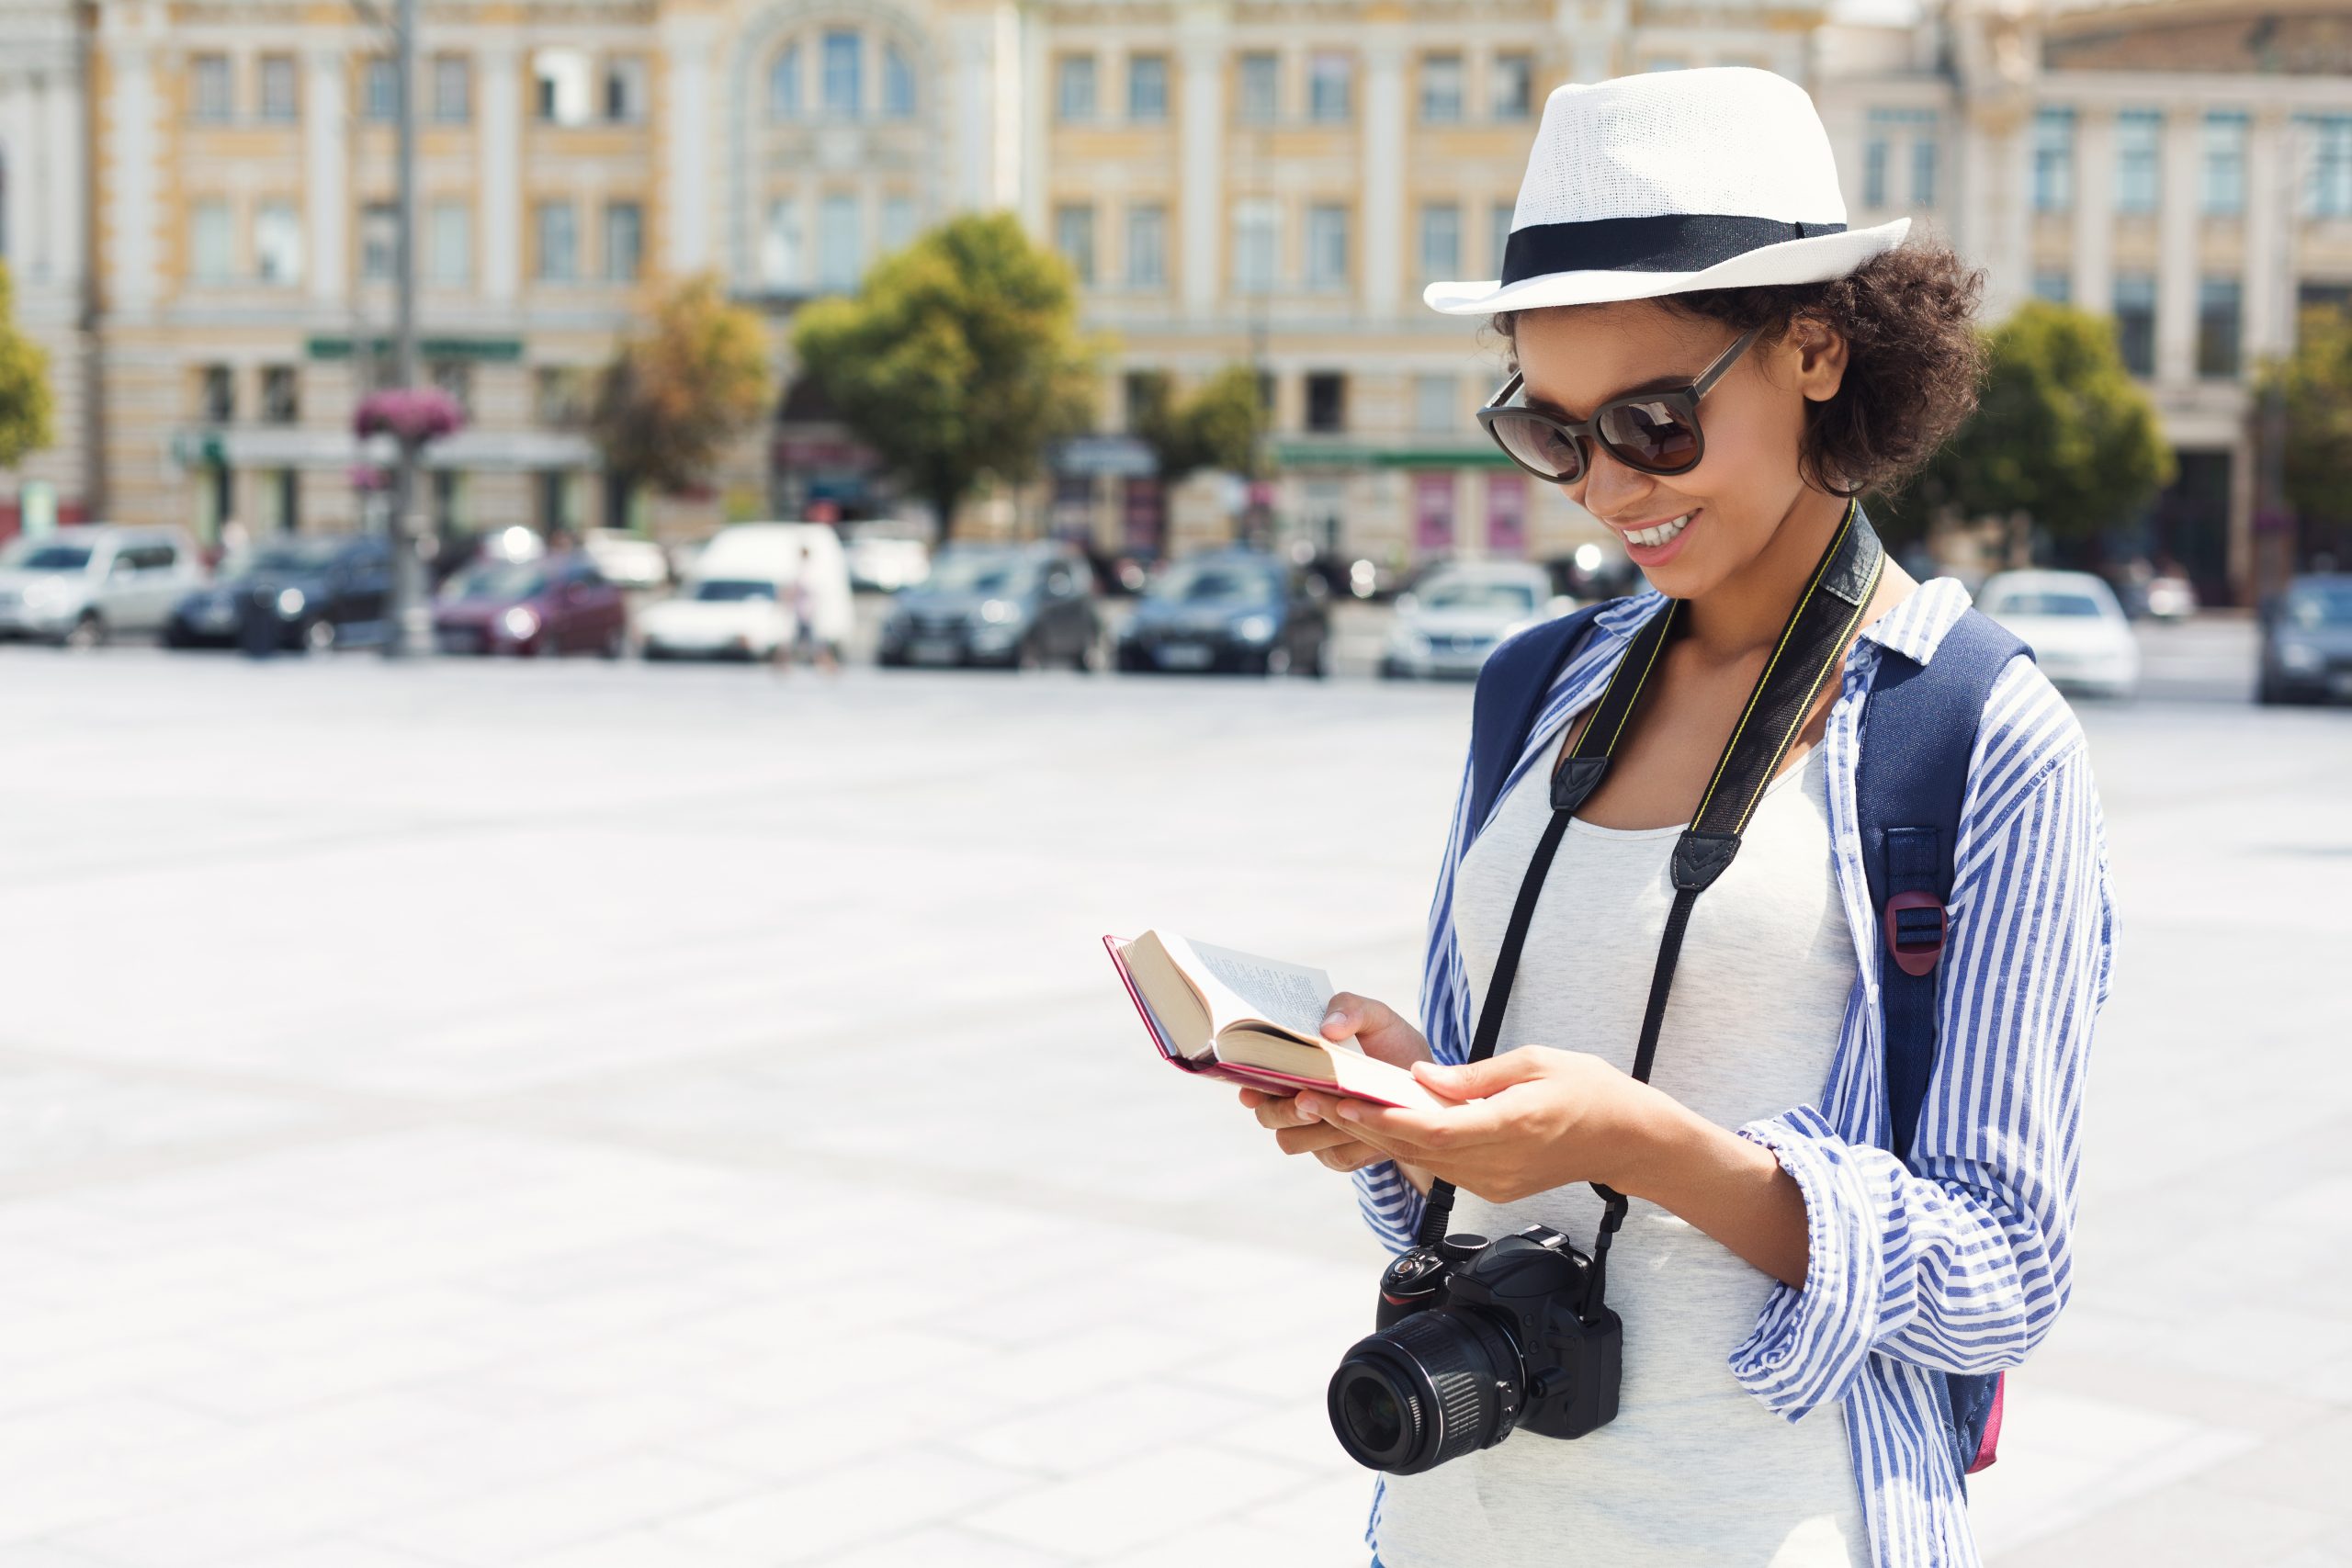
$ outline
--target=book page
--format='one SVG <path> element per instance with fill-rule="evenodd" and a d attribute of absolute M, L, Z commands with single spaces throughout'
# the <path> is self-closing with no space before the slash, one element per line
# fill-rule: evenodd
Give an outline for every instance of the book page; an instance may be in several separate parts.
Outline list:
<path fill-rule="evenodd" d="M 1329 976 L 1323 971 L 1201 942 L 1185 942 L 1200 971 L 1247 1008 L 1247 1014 L 1319 1043 L 1321 1023 L 1333 990 Z M 1232 1010 L 1211 1000 L 1219 1027 L 1233 1020 Z"/>

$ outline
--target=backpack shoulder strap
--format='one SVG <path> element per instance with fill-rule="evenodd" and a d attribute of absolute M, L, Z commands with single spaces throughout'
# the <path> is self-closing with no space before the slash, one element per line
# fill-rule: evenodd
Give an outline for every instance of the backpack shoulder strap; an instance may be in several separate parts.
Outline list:
<path fill-rule="evenodd" d="M 1959 820 L 1976 737 L 1992 687 L 2014 657 L 2031 652 L 2019 639 L 1972 608 L 1951 627 L 1926 665 L 1888 649 L 1865 705 L 1857 775 L 1858 823 L 1873 908 L 1879 912 L 1885 955 L 1882 967 L 1882 1013 L 1891 1149 L 1907 1162 L 1937 1055 L 1936 971 L 1945 942 Z M 1993 1463 L 2000 1425 L 2003 1379 L 1996 1375 L 1948 1374 L 1941 1380 L 1946 1433 L 1957 1467 L 1964 1475 Z"/>
<path fill-rule="evenodd" d="M 1994 683 L 2013 658 L 2030 651 L 2013 635 L 1971 608 L 1951 627 L 1926 665 L 1888 649 L 1864 707 L 1857 776 L 1858 824 L 1871 898 L 1886 949 L 1881 977 L 1892 1145 L 1898 1156 L 1907 1159 L 1936 1055 L 1935 973 L 1944 944 L 1960 815 L 1979 724 Z"/>
<path fill-rule="evenodd" d="M 1608 600 L 1530 628 L 1499 645 L 1480 670 L 1475 690 L 1471 750 L 1471 831 L 1474 836 L 1490 811 L 1523 748 L 1552 684 Z"/>

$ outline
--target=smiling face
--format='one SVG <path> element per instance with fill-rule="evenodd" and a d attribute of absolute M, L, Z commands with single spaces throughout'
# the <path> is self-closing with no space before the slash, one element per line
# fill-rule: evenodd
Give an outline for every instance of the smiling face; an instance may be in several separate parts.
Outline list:
<path fill-rule="evenodd" d="M 1697 408 L 1705 448 L 1698 465 L 1685 473 L 1661 478 L 1627 467 L 1594 440 L 1586 474 L 1567 489 L 1571 496 L 1616 534 L 1654 586 L 1676 599 L 1699 599 L 1756 566 L 1791 519 L 1846 502 L 1805 483 L 1798 463 L 1808 402 L 1833 397 L 1842 378 L 1846 351 L 1840 338 L 1802 321 L 1785 334 L 1762 338 L 1714 384 Z M 1740 334 L 1723 322 L 1690 317 L 1649 301 L 1527 311 L 1517 318 L 1513 333 L 1527 403 L 1571 420 L 1587 419 L 1600 403 L 1625 393 L 1686 384 L 1702 373 Z"/>

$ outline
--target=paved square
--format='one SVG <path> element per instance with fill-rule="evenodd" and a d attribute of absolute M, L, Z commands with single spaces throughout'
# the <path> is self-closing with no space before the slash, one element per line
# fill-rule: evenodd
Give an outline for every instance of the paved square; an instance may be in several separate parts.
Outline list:
<path fill-rule="evenodd" d="M 0 1568 L 559 1568 L 1108 1564 L 1358 1568 L 1366 1484 L 1322 1426 L 1322 1378 L 1364 1322 L 1376 1255 L 1339 1179 L 1278 1156 L 1222 1094 L 1180 1083 L 1151 1059 L 1099 953 L 1098 935 L 1159 923 L 1326 964 L 1343 983 L 1409 1004 L 1427 885 L 1467 724 L 1462 688 L 940 675 L 778 681 L 763 671 L 58 656 L 0 651 Z M 2352 919 L 2352 716 L 2154 702 L 2089 710 L 2122 903 L 2118 997 L 2100 1038 L 2076 1302 L 2042 1356 L 2014 1382 L 2002 1464 L 1976 1485 L 1978 1529 L 1996 1564 L 2352 1562 L 2352 1003 L 2340 978 Z"/>

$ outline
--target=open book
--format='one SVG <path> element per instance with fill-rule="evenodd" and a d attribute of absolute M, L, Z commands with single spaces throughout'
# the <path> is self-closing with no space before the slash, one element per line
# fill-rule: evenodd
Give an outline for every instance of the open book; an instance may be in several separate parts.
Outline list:
<path fill-rule="evenodd" d="M 1163 1058 L 1183 1070 L 1206 1074 L 1283 1093 L 1310 1088 L 1385 1105 L 1436 1109 L 1444 1103 L 1420 1086 L 1409 1071 L 1363 1054 L 1353 1041 L 1328 1042 L 1319 1027 L 1334 988 L 1325 972 L 1149 931 L 1127 942 L 1105 936 L 1105 945 Z"/>

